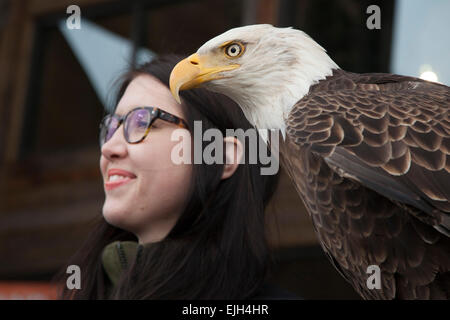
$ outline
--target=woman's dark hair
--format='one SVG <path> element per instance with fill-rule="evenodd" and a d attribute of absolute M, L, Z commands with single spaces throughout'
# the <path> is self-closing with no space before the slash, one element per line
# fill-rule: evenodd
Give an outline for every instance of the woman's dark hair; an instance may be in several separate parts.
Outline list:
<path fill-rule="evenodd" d="M 95 227 L 88 238 L 69 263 L 77 265 L 81 268 L 81 290 L 71 290 L 63 287 L 59 298 L 87 299 L 246 299 L 256 295 L 267 278 L 271 260 L 266 235 L 264 209 L 275 190 L 278 180 L 278 175 L 261 175 L 261 163 L 249 164 L 249 142 L 245 144 L 245 163 L 241 163 L 233 175 L 227 179 L 221 179 L 224 164 L 193 164 L 193 174 L 190 186 L 190 199 L 184 211 L 172 229 L 164 239 L 145 247 L 137 263 L 133 264 L 122 276 L 114 291 L 108 296 L 106 288 L 109 280 L 102 269 L 101 254 L 105 246 L 114 241 L 137 240 L 133 234 L 108 224 L 101 215 L 97 218 Z M 218 128 L 225 137 L 226 129 L 252 128 L 237 105 L 225 96 L 202 89 L 194 89 L 180 92 L 183 101 L 182 110 L 193 137 L 194 121 L 202 120 L 202 131 L 212 128 Z M 122 96 L 129 83 L 138 75 L 147 74 L 155 77 L 168 87 L 170 73 L 177 62 L 181 60 L 181 56 L 167 55 L 155 59 L 123 76 L 118 98 Z M 67 276 L 64 268 L 57 278 L 64 284 Z"/>

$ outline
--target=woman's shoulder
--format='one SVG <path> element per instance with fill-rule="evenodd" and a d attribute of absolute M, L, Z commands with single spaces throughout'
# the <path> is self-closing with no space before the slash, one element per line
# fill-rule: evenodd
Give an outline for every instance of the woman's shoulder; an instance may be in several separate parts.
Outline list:
<path fill-rule="evenodd" d="M 249 300 L 303 300 L 302 298 L 291 292 L 272 283 L 265 282 L 257 294 Z"/>

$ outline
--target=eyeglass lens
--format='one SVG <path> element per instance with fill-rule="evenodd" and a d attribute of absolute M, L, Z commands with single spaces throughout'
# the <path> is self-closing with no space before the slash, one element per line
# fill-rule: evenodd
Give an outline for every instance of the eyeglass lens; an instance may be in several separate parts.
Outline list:
<path fill-rule="evenodd" d="M 125 139 L 130 143 L 134 143 L 139 141 L 143 138 L 151 120 L 151 115 L 148 109 L 137 109 L 129 113 L 125 121 L 124 125 L 124 129 Z M 109 140 L 113 135 L 117 129 L 119 124 L 119 120 L 113 116 L 108 116 L 105 120 L 102 126 L 100 137 L 100 144 L 101 146 Z"/>
<path fill-rule="evenodd" d="M 125 132 L 126 136 L 128 142 L 133 143 L 138 141 L 142 139 L 145 133 L 150 122 L 150 112 L 146 109 L 137 109 L 130 113 L 127 118 L 125 124 Z"/>

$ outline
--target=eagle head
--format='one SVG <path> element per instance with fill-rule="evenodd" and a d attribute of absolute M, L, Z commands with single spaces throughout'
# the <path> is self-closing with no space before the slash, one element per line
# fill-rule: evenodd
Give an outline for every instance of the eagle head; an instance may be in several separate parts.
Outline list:
<path fill-rule="evenodd" d="M 212 91 L 224 94 L 232 99 L 240 106 L 249 122 L 259 129 L 280 129 L 284 137 L 285 131 L 285 118 L 295 103 L 307 94 L 311 85 L 332 74 L 332 69 L 339 68 L 328 56 L 323 48 L 302 31 L 290 28 L 278 28 L 268 24 L 246 26 L 232 29 L 208 41 L 200 47 L 198 51 L 178 63 L 172 71 L 170 78 L 170 89 L 176 100 L 180 102 L 179 91 L 199 87 L 203 87 Z"/>

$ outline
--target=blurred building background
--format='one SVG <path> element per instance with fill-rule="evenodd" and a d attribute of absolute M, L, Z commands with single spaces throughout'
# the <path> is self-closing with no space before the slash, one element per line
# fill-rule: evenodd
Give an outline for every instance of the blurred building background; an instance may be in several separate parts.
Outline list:
<path fill-rule="evenodd" d="M 44 285 L 75 251 L 89 232 L 92 218 L 101 214 L 104 195 L 99 165 L 98 128 L 100 119 L 111 105 L 113 89 L 111 80 L 128 67 L 162 53 L 192 53 L 205 41 L 233 27 L 257 23 L 270 23 L 277 26 L 292 26 L 306 32 L 327 50 L 329 54 L 341 68 L 355 72 L 391 72 L 426 77 L 449 84 L 450 72 L 448 62 L 450 47 L 448 38 L 450 1 L 387 0 L 383 1 L 365 0 L 172 0 L 125 1 L 121 0 L 0 0 L 0 298 L 52 297 L 51 291 Z M 273 277 L 273 281 L 307 299 L 359 299 L 352 288 L 343 280 L 326 259 L 317 241 L 307 214 L 291 183 L 283 172 L 277 194 L 268 209 L 271 242 L 278 262 Z M 381 9 L 381 29 L 367 29 L 366 22 L 369 16 L 365 9 L 374 3 Z M 67 7 L 74 4 L 81 8 L 81 29 L 67 29 Z"/>

